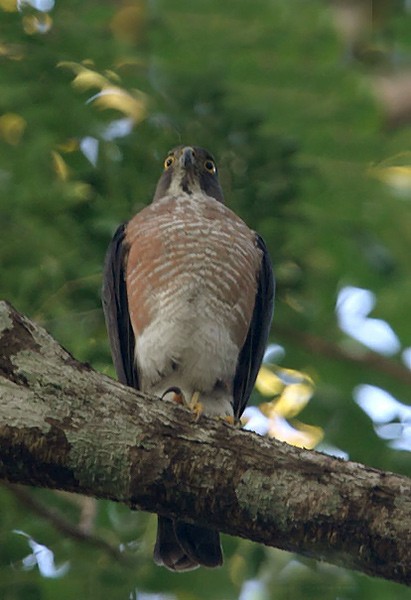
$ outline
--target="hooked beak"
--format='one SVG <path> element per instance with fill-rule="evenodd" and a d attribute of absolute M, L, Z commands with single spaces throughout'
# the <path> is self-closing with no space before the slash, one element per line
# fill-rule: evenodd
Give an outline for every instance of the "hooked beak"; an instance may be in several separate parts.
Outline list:
<path fill-rule="evenodd" d="M 195 158 L 195 156 L 194 151 L 192 147 L 185 147 L 182 151 L 179 161 L 180 165 L 185 169 L 189 168 L 194 166 Z"/>

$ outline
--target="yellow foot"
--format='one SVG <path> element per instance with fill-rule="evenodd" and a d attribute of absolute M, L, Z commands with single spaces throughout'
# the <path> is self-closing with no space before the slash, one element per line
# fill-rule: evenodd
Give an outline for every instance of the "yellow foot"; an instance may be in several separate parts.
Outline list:
<path fill-rule="evenodd" d="M 190 409 L 195 415 L 195 420 L 198 421 L 198 420 L 203 412 L 204 412 L 204 408 L 201 402 L 199 401 L 200 397 L 200 393 L 199 391 L 195 391 L 192 396 L 188 406 Z"/>

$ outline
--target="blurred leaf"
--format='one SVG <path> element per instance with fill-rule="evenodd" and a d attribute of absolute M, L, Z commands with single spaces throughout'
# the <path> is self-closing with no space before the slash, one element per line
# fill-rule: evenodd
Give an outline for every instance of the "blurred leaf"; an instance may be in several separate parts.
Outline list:
<path fill-rule="evenodd" d="M 290 422 L 277 413 L 272 413 L 269 418 L 268 435 L 279 440 L 301 448 L 313 449 L 324 439 L 324 432 L 322 428 L 317 426 L 308 425 L 295 420 Z"/>
<path fill-rule="evenodd" d="M 110 108 L 115 109 L 130 117 L 137 123 L 145 118 L 146 114 L 146 102 L 143 95 L 140 93 L 128 93 L 118 87 L 106 87 L 97 95 L 92 100 L 93 104 L 99 108 L 104 109 Z"/>
<path fill-rule="evenodd" d="M 17 0 L 0 0 L 0 9 L 1 9 L 8 12 L 13 12 L 17 11 Z"/>
<path fill-rule="evenodd" d="M 388 166 L 386 167 L 375 167 L 370 170 L 370 174 L 389 186 L 400 195 L 404 195 L 411 196 L 411 166 Z"/>
<path fill-rule="evenodd" d="M 316 445 L 324 432 L 324 444 L 343 449 L 351 458 L 379 468 L 409 473 L 409 453 L 391 448 L 377 434 L 370 419 L 353 400 L 353 390 L 363 383 L 381 388 L 404 405 L 409 403 L 409 386 L 355 359 L 359 348 L 340 330 L 334 309 L 339 290 L 350 285 L 370 290 L 377 300 L 369 318 L 386 321 L 397 334 L 401 349 L 392 360 L 400 362 L 404 351 L 411 346 L 411 265 L 410 261 L 411 215 L 408 204 L 398 199 L 409 196 L 409 121 L 405 113 L 395 129 L 387 127 L 386 106 L 375 99 L 374 73 L 389 73 L 402 90 L 399 64 L 407 64 L 411 50 L 411 15 L 404 2 L 373 2 L 372 21 L 351 21 L 356 2 L 338 1 L 359 34 L 336 33 L 335 3 L 278 0 L 177 2 L 130 0 L 118 2 L 25 3 L 18 11 L 15 1 L 0 0 L 2 38 L 0 45 L 0 143 L 1 295 L 42 324 L 75 356 L 114 376 L 100 304 L 101 271 L 107 246 L 114 229 L 150 201 L 168 149 L 182 142 L 206 146 L 216 157 L 227 204 L 264 237 L 272 257 L 277 281 L 277 298 L 272 337 L 283 349 L 285 367 L 264 365 L 253 398 L 258 402 L 264 394 L 269 433 L 309 448 Z M 95 531 L 120 545 L 136 560 L 131 569 L 116 564 L 102 552 L 61 536 L 47 523 L 19 506 L 8 492 L 0 489 L 0 596 L 4 598 L 128 598 L 136 592 L 167 593 L 179 599 L 238 600 L 248 581 L 256 581 L 272 600 L 307 598 L 366 600 L 406 599 L 408 589 L 225 536 L 226 567 L 217 571 L 198 570 L 181 578 L 154 566 L 151 557 L 155 534 L 155 517 L 130 512 L 126 507 L 100 502 Z M 19 528 L 53 552 L 57 565 L 70 561 L 70 574 L 58 580 L 45 579 L 35 570 L 26 573 L 20 566 L 28 548 L 10 532 Z M 323 339 L 337 349 L 343 347 L 353 353 L 351 362 L 305 348 L 292 331 Z M 34 491 L 50 506 L 58 506 L 74 523 L 79 518 L 78 509 L 45 490 Z M 94 139 L 95 160 L 90 160 L 83 143 Z"/>
<path fill-rule="evenodd" d="M 0 137 L 6 142 L 11 145 L 18 145 L 20 142 L 26 128 L 27 124 L 25 120 L 20 115 L 13 113 L 6 113 L 0 116 Z"/>

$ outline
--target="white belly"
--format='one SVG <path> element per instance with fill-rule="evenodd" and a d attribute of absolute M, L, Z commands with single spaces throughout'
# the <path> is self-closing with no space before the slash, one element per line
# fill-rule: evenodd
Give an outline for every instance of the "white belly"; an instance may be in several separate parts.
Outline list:
<path fill-rule="evenodd" d="M 171 386 L 179 387 L 188 401 L 196 390 L 200 393 L 200 399 L 207 414 L 232 415 L 232 393 L 231 386 L 235 375 L 238 355 L 238 348 L 229 336 L 227 327 L 210 315 L 202 300 L 186 304 L 179 293 L 167 305 L 136 340 L 136 355 L 142 390 L 161 396 Z M 217 382 L 225 382 L 230 389 L 222 389 Z"/>

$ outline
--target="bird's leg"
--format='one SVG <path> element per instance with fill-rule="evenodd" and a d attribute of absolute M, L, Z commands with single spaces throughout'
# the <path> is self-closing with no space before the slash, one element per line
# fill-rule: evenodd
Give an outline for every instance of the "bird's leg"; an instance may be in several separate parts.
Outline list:
<path fill-rule="evenodd" d="M 196 416 L 196 421 L 198 420 L 201 415 L 204 411 L 204 409 L 203 405 L 200 401 L 200 392 L 198 391 L 194 391 L 191 398 L 190 403 L 189 401 L 188 406 Z"/>
<path fill-rule="evenodd" d="M 199 401 L 200 395 L 200 391 L 195 391 L 192 396 L 188 403 L 183 393 L 180 388 L 175 386 L 171 386 L 165 390 L 161 397 L 161 398 L 189 408 L 195 415 L 196 422 L 204 411 L 203 404 Z"/>
<path fill-rule="evenodd" d="M 168 388 L 167 389 L 163 394 L 162 393 L 161 399 L 171 400 L 173 402 L 180 405 L 186 405 L 186 401 L 184 395 L 181 390 L 180 388 L 173 386 Z M 169 394 L 173 394 L 172 395 L 169 399 L 165 397 Z"/>

